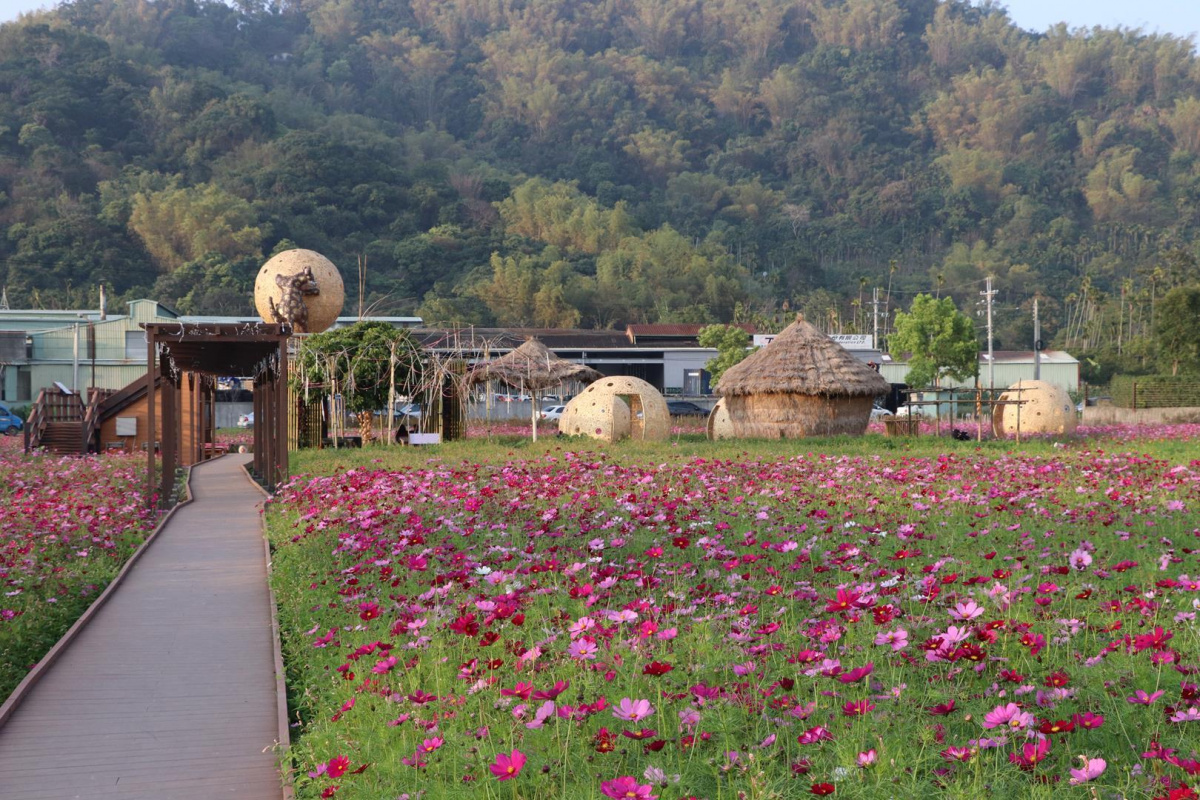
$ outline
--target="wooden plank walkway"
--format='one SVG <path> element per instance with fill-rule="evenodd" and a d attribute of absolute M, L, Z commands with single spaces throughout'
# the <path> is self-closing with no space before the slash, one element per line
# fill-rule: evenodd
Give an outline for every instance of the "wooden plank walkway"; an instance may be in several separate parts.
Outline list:
<path fill-rule="evenodd" d="M 197 466 L 192 473 L 193 503 L 178 510 L 99 613 L 60 657 L 0 731 L 0 797 L 27 800 L 135 798 L 148 800 L 281 799 L 282 790 L 272 746 L 279 735 L 269 598 L 261 530 L 256 505 L 263 499 L 240 467 L 248 457 L 228 456 Z"/>

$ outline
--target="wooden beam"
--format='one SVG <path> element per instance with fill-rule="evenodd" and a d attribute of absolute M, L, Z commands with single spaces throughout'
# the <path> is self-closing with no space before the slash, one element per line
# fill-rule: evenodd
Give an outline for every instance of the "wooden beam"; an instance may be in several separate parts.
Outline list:
<path fill-rule="evenodd" d="M 173 493 L 176 464 L 176 446 L 178 430 L 178 424 L 176 416 L 177 402 L 175 386 L 169 375 L 169 365 L 165 361 L 160 363 L 162 398 L 162 447 L 160 493 L 160 504 L 166 504 Z"/>
<path fill-rule="evenodd" d="M 279 418 L 277 429 L 277 472 L 276 487 L 287 480 L 289 451 L 288 444 L 288 428 L 292 411 L 289 407 L 288 376 L 288 344 L 286 339 L 281 339 L 278 344 L 278 353 L 279 365 L 276 378 L 277 386 L 276 405 Z"/>
<path fill-rule="evenodd" d="M 155 356 L 156 344 L 154 331 L 148 328 L 146 330 L 147 352 L 147 444 L 147 479 L 146 500 L 147 504 L 151 504 L 154 493 L 155 443 L 157 434 L 155 392 L 155 378 L 157 373 Z"/>

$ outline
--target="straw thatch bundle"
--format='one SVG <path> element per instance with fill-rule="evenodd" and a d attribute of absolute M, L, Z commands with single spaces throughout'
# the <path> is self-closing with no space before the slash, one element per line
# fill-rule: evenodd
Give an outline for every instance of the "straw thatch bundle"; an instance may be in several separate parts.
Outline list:
<path fill-rule="evenodd" d="M 862 434 L 867 427 L 874 398 L 889 391 L 890 385 L 878 373 L 857 359 L 798 315 L 797 320 L 766 346 L 727 370 L 718 383 L 715 391 L 724 397 L 735 435 L 742 437 L 791 438 L 819 435 Z"/>
<path fill-rule="evenodd" d="M 466 375 L 465 384 L 470 385 L 491 380 L 500 380 L 523 391 L 529 391 L 531 396 L 533 440 L 537 438 L 536 422 L 538 402 L 535 393 L 566 381 L 577 381 L 581 383 L 591 383 L 605 376 L 589 367 L 568 361 L 553 354 L 540 341 L 531 338 L 506 355 L 477 365 Z"/>

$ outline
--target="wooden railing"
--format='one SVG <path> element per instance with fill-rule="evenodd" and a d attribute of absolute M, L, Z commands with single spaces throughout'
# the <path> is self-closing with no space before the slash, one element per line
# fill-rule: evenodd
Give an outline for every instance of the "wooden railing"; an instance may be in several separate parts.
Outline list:
<path fill-rule="evenodd" d="M 64 394 L 60 392 L 42 389 L 39 393 L 26 424 L 25 448 L 26 452 L 39 447 L 47 424 L 59 422 L 84 422 L 84 410 L 82 401 L 78 394 Z"/>
<path fill-rule="evenodd" d="M 101 407 L 104 401 L 114 393 L 112 390 L 92 387 L 88 391 L 88 400 L 84 415 L 82 430 L 81 453 L 88 453 L 92 448 L 94 436 L 99 425 Z"/>

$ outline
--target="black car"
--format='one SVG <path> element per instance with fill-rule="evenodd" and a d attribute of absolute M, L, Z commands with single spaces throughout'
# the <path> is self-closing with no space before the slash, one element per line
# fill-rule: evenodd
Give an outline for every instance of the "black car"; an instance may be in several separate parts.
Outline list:
<path fill-rule="evenodd" d="M 672 416 L 707 416 L 709 412 L 696 404 L 688 401 L 668 401 L 667 405 L 669 412 Z"/>

